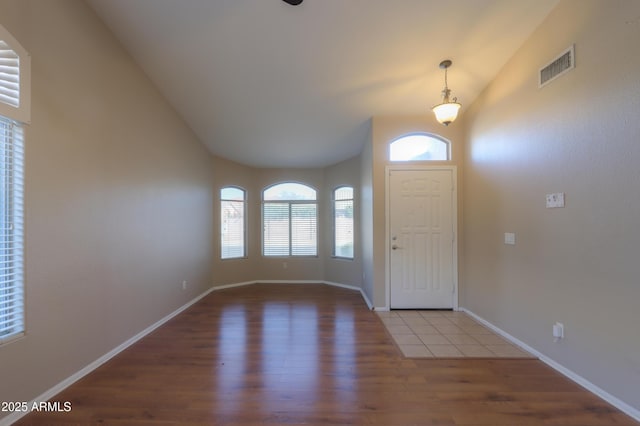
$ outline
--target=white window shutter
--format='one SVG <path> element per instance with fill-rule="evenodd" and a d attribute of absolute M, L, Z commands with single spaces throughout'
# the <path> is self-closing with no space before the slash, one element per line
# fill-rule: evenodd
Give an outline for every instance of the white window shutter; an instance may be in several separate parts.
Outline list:
<path fill-rule="evenodd" d="M 0 101 L 14 107 L 19 108 L 20 104 L 20 77 L 19 72 L 20 68 L 19 63 L 19 58 L 16 52 L 4 41 L 0 39 Z"/>
<path fill-rule="evenodd" d="M 0 115 L 22 123 L 30 123 L 30 92 L 31 88 L 30 83 L 31 57 L 27 52 L 11 35 L 5 28 L 0 25 Z"/>

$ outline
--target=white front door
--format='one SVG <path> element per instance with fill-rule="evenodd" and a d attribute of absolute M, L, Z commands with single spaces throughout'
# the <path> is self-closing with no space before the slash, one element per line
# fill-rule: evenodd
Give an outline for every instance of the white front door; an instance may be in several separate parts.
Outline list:
<path fill-rule="evenodd" d="M 449 309 L 454 307 L 455 274 L 454 269 L 454 169 L 388 169 L 388 196 L 389 266 L 390 308 L 401 309 L 421 309 L 426 308 Z"/>

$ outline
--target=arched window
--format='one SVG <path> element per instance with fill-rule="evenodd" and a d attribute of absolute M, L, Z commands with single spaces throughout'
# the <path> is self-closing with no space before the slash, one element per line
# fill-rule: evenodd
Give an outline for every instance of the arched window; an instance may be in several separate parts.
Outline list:
<path fill-rule="evenodd" d="M 390 143 L 389 154 L 390 161 L 445 161 L 450 159 L 450 146 L 449 142 L 442 138 L 436 136 L 425 134 L 413 134 L 398 138 Z"/>
<path fill-rule="evenodd" d="M 352 187 L 346 186 L 336 188 L 333 192 L 333 206 L 334 228 L 334 248 L 333 255 L 336 257 L 354 259 L 354 191 Z"/>
<path fill-rule="evenodd" d="M 270 186 L 263 191 L 263 256 L 317 256 L 317 201 L 316 190 L 306 185 L 290 182 Z"/>
<path fill-rule="evenodd" d="M 221 259 L 241 258 L 246 256 L 246 235 L 245 231 L 246 225 L 246 192 L 241 188 L 229 186 L 225 187 L 220 190 L 220 199 L 221 209 L 220 213 L 221 227 Z"/>

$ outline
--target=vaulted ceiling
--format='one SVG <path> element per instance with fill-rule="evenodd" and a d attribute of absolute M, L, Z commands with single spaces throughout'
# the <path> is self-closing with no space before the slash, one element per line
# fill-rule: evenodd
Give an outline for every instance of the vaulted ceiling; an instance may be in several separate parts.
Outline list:
<path fill-rule="evenodd" d="M 87 0 L 187 123 L 213 153 L 238 162 L 259 167 L 323 167 L 358 154 L 367 136 L 370 117 L 378 115 L 431 114 L 430 107 L 439 103 L 444 75 L 437 65 L 444 59 L 452 59 L 453 65 L 449 71 L 449 86 L 464 108 L 471 103 L 556 4 L 557 0 L 306 0 L 300 6 L 291 6 L 280 0 Z"/>

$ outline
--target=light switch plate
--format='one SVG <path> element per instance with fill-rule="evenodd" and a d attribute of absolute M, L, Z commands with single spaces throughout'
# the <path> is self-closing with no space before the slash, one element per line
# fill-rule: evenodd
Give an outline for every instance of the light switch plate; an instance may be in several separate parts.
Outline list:
<path fill-rule="evenodd" d="M 565 194 L 561 192 L 559 193 L 546 194 L 546 208 L 560 208 L 565 207 L 564 195 Z"/>
<path fill-rule="evenodd" d="M 511 245 L 515 245 L 515 233 L 505 233 L 504 236 L 504 244 Z"/>

